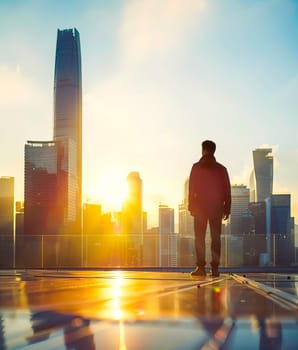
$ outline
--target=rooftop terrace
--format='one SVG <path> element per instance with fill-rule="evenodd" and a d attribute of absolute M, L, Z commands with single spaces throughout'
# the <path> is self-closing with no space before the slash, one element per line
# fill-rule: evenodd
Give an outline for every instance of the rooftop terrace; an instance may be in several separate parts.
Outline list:
<path fill-rule="evenodd" d="M 223 273 L 216 280 L 209 277 L 193 280 L 188 272 L 168 272 L 132 270 L 26 270 L 2 270 L 0 278 L 0 349 L 174 349 L 298 349 L 298 343 L 298 274 L 268 273 L 239 273 L 235 274 Z"/>

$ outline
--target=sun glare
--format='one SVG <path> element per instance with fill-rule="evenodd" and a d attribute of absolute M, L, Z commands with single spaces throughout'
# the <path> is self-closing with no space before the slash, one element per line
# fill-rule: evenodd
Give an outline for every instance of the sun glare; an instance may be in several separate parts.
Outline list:
<path fill-rule="evenodd" d="M 88 198 L 95 199 L 101 203 L 107 210 L 120 210 L 123 203 L 127 195 L 127 191 L 126 176 L 124 172 L 117 169 L 110 169 L 101 173 L 101 175 L 96 179 L 96 183 L 90 184 L 87 193 Z"/>

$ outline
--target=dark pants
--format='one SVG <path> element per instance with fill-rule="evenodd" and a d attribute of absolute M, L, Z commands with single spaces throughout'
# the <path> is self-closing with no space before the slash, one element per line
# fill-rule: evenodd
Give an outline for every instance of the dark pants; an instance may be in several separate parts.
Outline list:
<path fill-rule="evenodd" d="M 211 266 L 214 267 L 218 267 L 220 259 L 221 245 L 220 235 L 221 235 L 222 216 L 222 212 L 216 212 L 218 213 L 206 214 L 201 214 L 194 217 L 195 242 L 195 246 L 197 259 L 197 266 L 204 267 L 206 263 L 205 259 L 205 240 L 207 224 L 209 220 L 211 235 L 211 253 L 212 257 Z"/>

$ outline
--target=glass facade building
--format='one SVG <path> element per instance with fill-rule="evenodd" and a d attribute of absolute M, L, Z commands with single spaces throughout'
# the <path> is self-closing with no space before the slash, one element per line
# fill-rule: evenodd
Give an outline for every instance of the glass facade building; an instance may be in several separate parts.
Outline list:
<path fill-rule="evenodd" d="M 233 235 L 242 235 L 243 233 L 242 226 L 243 214 L 247 213 L 248 211 L 249 197 L 249 189 L 244 185 L 233 185 L 231 188 L 232 204 L 231 204 L 230 227 L 230 233 Z"/>
<path fill-rule="evenodd" d="M 189 178 L 187 178 L 184 184 L 183 194 L 184 194 L 183 200 L 181 204 L 179 204 L 179 234 L 186 236 L 190 235 L 191 236 L 195 235 L 194 234 L 194 220 L 190 213 L 188 209 L 188 202 L 189 182 Z"/>
<path fill-rule="evenodd" d="M 272 148 L 260 148 L 253 151 L 253 159 L 254 169 L 252 178 L 250 182 L 251 187 L 255 198 L 251 198 L 251 201 L 259 202 L 263 201 L 272 194 L 273 188 L 273 163 Z"/>
<path fill-rule="evenodd" d="M 14 177 L 0 177 L 0 235 L 8 235 L 12 237 L 14 232 Z"/>
<path fill-rule="evenodd" d="M 257 234 L 265 235 L 266 233 L 266 209 L 265 202 L 250 202 L 248 206 L 249 211 L 252 215 L 253 217 L 254 229 L 254 233 Z"/>
<path fill-rule="evenodd" d="M 294 232 L 293 228 L 294 224 L 294 220 L 291 216 L 291 198 L 290 194 L 274 194 L 267 198 L 266 203 L 267 240 L 267 251 L 273 265 L 287 266 L 292 264 L 295 259 L 295 251 Z"/>
<path fill-rule="evenodd" d="M 49 141 L 28 141 L 25 147 L 25 191 L 24 214 L 24 233 L 27 235 L 54 234 L 55 235 L 61 233 L 61 229 L 63 225 L 64 206 L 65 200 L 63 197 L 63 191 L 60 192 L 60 189 L 63 184 L 63 178 L 60 173 L 61 163 L 61 149 L 57 142 Z"/>
<path fill-rule="evenodd" d="M 57 37 L 54 82 L 54 141 L 62 141 L 65 156 L 60 168 L 66 172 L 64 186 L 61 190 L 65 192 L 66 201 L 64 211 L 66 212 L 64 226 L 65 230 L 69 233 L 82 233 L 82 89 L 81 60 L 80 39 L 79 32 L 75 29 L 68 29 L 64 30 L 58 30 Z"/>
<path fill-rule="evenodd" d="M 169 207 L 166 205 L 159 205 L 159 234 L 172 234 L 175 232 L 174 223 L 174 209 Z"/>
<path fill-rule="evenodd" d="M 178 244 L 177 234 L 175 234 L 174 215 L 174 209 L 169 207 L 166 205 L 159 205 L 159 262 L 160 266 L 177 266 L 177 254 Z"/>

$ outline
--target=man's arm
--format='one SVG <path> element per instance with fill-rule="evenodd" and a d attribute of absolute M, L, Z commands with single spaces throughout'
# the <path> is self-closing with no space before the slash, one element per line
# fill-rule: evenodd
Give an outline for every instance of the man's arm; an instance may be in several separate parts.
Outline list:
<path fill-rule="evenodd" d="M 194 202 L 195 193 L 194 190 L 195 186 L 194 185 L 194 166 L 192 166 L 192 167 L 189 178 L 189 182 L 188 197 L 188 209 L 191 215 L 193 216 L 194 214 L 194 207 L 195 209 Z"/>
<path fill-rule="evenodd" d="M 231 207 L 231 187 L 228 173 L 226 169 L 224 169 L 224 204 L 223 219 L 226 220 L 229 218 Z"/>

